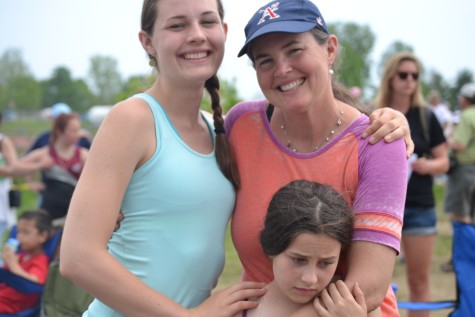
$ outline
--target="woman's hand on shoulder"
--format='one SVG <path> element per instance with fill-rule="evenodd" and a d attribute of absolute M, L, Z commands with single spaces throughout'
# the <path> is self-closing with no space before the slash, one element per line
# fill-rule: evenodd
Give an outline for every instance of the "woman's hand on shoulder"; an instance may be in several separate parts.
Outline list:
<path fill-rule="evenodd" d="M 404 114 L 391 108 L 386 107 L 374 110 L 369 116 L 371 124 L 363 133 L 363 138 L 370 137 L 369 142 L 373 144 L 383 139 L 388 143 L 401 138 L 404 138 L 407 147 L 406 153 L 408 158 L 414 152 L 414 144 L 410 134 L 410 130 L 408 122 Z"/>
<path fill-rule="evenodd" d="M 353 289 L 353 293 L 349 290 L 347 286 L 343 281 L 340 280 L 335 283 L 330 284 L 326 289 L 322 291 L 321 295 L 314 300 L 314 307 L 319 317 L 360 317 L 367 317 L 367 307 L 365 302 L 364 295 L 357 282 L 355 283 Z"/>
<path fill-rule="evenodd" d="M 266 293 L 265 283 L 249 282 L 242 282 L 237 284 L 216 292 L 214 293 L 199 306 L 190 310 L 189 317 L 232 317 L 245 310 L 257 308 L 258 302 L 246 299 L 260 297 Z"/>

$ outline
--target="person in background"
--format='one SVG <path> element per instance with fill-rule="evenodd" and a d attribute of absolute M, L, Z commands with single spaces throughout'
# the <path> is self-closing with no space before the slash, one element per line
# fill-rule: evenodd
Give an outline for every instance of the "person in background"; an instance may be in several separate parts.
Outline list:
<path fill-rule="evenodd" d="M 50 141 L 51 134 L 52 130 L 48 130 L 41 133 L 32 143 L 30 147 L 27 152 L 28 153 L 40 148 L 44 147 L 49 145 Z M 55 103 L 51 108 L 50 117 L 53 122 L 59 115 L 64 114 L 71 114 L 72 112 L 71 108 L 67 104 L 63 103 Z M 83 129 L 80 129 L 79 134 L 78 145 L 83 148 L 90 149 L 91 145 L 91 136 L 89 132 Z"/>
<path fill-rule="evenodd" d="M 475 224 L 475 82 L 465 84 L 460 90 L 459 95 L 459 102 L 461 110 L 460 120 L 456 127 L 452 136 L 448 139 L 449 146 L 455 153 L 457 164 L 449 174 L 449 176 L 445 198 L 445 210 L 451 220 L 466 223 L 470 223 Z M 449 272 L 453 271 L 452 260 L 441 265 L 442 271 Z"/>
<path fill-rule="evenodd" d="M 77 114 L 62 114 L 57 117 L 54 122 L 49 145 L 35 150 L 29 153 L 12 165 L 11 170 L 11 175 L 16 176 L 22 176 L 40 170 L 44 173 L 44 190 L 41 192 L 42 196 L 40 207 L 50 213 L 53 220 L 57 220 L 66 216 L 71 198 L 78 180 L 80 176 L 88 154 L 88 150 L 77 145 L 80 128 L 80 121 Z"/>
<path fill-rule="evenodd" d="M 29 188 L 38 192 L 37 196 L 38 206 L 41 206 L 43 197 L 41 192 L 44 190 L 45 176 L 44 172 L 41 170 L 41 181 L 39 182 L 36 181 L 34 175 L 27 175 L 25 178 Z M 41 133 L 32 143 L 26 153 L 29 153 L 33 151 L 47 146 L 50 144 L 52 130 L 48 130 Z M 55 103 L 50 109 L 49 117 L 51 121 L 51 127 L 55 120 L 59 115 L 64 114 L 73 114 L 70 106 L 65 103 Z M 91 134 L 85 129 L 80 129 L 79 131 L 78 146 L 82 148 L 89 150 L 91 146 L 92 138 Z"/>
<path fill-rule="evenodd" d="M 43 251 L 43 245 L 50 237 L 52 226 L 51 218 L 47 212 L 42 210 L 24 211 L 18 218 L 17 233 L 17 239 L 19 242 L 20 251 L 18 254 L 10 247 L 4 246 L 2 250 L 2 257 L 5 263 L 4 267 L 13 273 L 26 279 L 36 283 L 45 284 L 48 272 L 49 261 L 47 256 Z M 15 313 L 33 307 L 39 300 L 41 294 L 25 294 L 5 284 L 0 282 L 0 313 Z"/>
<path fill-rule="evenodd" d="M 437 118 L 437 119 L 442 127 L 444 132 L 444 136 L 448 139 L 452 132 L 453 119 L 453 115 L 445 103 L 442 102 L 439 90 L 431 90 L 428 95 L 428 103 L 431 107 L 432 110 Z"/>
<path fill-rule="evenodd" d="M 16 210 L 10 206 L 9 194 L 12 184 L 12 180 L 8 173 L 2 173 L 1 168 L 10 166 L 16 162 L 17 158 L 17 152 L 11 139 L 4 134 L 0 133 L 0 244 L 3 239 L 3 237 L 6 230 L 10 228 L 16 221 Z M 0 126 L 2 122 L 2 113 L 0 113 Z"/>
<path fill-rule="evenodd" d="M 269 282 L 273 280 L 272 263 L 256 241 L 263 226 L 268 204 L 275 192 L 291 180 L 302 179 L 329 185 L 342 195 L 352 208 L 355 219 L 353 242 L 348 253 L 348 261 L 342 273 L 348 289 L 352 290 L 356 282 L 360 284 L 369 312 L 381 307 L 383 314 L 397 316 L 396 299 L 390 285 L 396 256 L 399 251 L 407 175 L 406 149 L 402 140 L 372 144 L 365 137 L 371 120 L 355 108 L 360 104 L 334 80 L 338 53 L 338 38 L 329 33 L 323 17 L 315 4 L 307 0 L 281 1 L 270 2 L 258 9 L 245 28 L 246 41 L 238 56 L 247 54 L 255 69 L 258 82 L 267 100 L 245 101 L 235 106 L 226 114 L 226 129 L 237 161 L 241 183 L 232 220 L 232 235 L 234 244 L 244 269 L 243 280 Z M 314 305 L 308 304 L 291 316 L 316 316 Z M 406 122 L 402 114 L 392 110 L 402 122 Z M 385 137 L 394 140 L 400 131 Z M 409 131 L 405 125 L 402 131 Z"/>
<path fill-rule="evenodd" d="M 357 283 L 350 289 L 335 274 L 340 259 L 347 251 L 351 244 L 353 229 L 353 214 L 343 197 L 329 186 L 303 180 L 295 180 L 279 189 L 271 199 L 260 236 L 260 242 L 264 252 L 272 261 L 274 280 L 267 285 L 267 293 L 258 300 L 259 306 L 234 317 L 272 316 L 277 317 L 288 317 L 305 304 L 312 303 L 320 316 L 368 316 L 363 293 Z"/>
<path fill-rule="evenodd" d="M 423 98 L 421 85 L 419 78 L 422 70 L 420 62 L 415 55 L 409 52 L 401 52 L 394 55 L 387 61 L 375 103 L 378 108 L 388 106 L 405 114 L 410 126 L 411 134 L 415 144 L 415 153 L 419 157 L 411 164 L 412 171 L 407 188 L 407 196 L 405 204 L 404 217 L 402 232 L 402 245 L 404 252 L 410 301 L 417 302 L 431 301 L 430 288 L 430 266 L 435 244 L 436 232 L 436 218 L 435 201 L 433 193 L 433 176 L 444 173 L 448 170 L 449 165 L 448 156 L 448 147 L 440 124 L 432 110 L 424 106 L 425 102 Z M 409 311 L 409 317 L 416 317 L 429 316 L 429 311 Z"/>

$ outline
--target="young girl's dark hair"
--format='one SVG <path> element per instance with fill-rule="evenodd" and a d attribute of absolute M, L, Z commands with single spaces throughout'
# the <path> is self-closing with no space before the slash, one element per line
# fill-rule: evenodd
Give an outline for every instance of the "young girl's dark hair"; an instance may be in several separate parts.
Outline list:
<path fill-rule="evenodd" d="M 342 252 L 346 251 L 351 244 L 353 229 L 353 216 L 352 211 L 342 196 L 330 186 L 304 180 L 295 180 L 278 190 L 274 195 L 269 205 L 264 227 L 260 235 L 260 241 L 265 254 L 269 256 L 275 256 L 286 250 L 291 243 L 299 234 L 304 233 L 326 234 L 341 243 Z"/>
<path fill-rule="evenodd" d="M 211 98 L 211 106 L 213 111 L 214 129 L 216 136 L 216 141 L 215 152 L 217 161 L 220 168 L 226 178 L 231 181 L 235 189 L 238 189 L 240 185 L 239 175 L 233 152 L 225 134 L 224 125 L 224 119 L 222 114 L 223 110 L 220 104 L 219 88 L 220 86 L 218 77 L 214 75 L 205 82 L 205 87 Z M 154 26 L 158 11 L 157 5 L 160 0 L 144 0 L 142 9 L 141 20 L 141 29 L 151 36 L 153 33 L 153 26 Z M 221 0 L 216 0 L 218 9 L 218 13 L 222 22 L 224 18 L 224 8 Z M 154 57 L 149 55 L 150 60 L 154 59 Z"/>

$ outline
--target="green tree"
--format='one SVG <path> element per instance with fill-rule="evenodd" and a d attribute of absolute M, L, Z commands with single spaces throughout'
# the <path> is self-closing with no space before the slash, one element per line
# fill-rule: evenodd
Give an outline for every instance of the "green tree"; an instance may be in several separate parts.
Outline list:
<path fill-rule="evenodd" d="M 41 105 L 42 93 L 41 86 L 33 77 L 29 76 L 19 76 L 11 79 L 11 87 L 16 87 L 10 91 L 10 107 L 15 108 L 19 110 L 39 110 Z M 13 107 L 11 103 L 13 101 L 14 105 Z"/>
<path fill-rule="evenodd" d="M 61 66 L 54 70 L 51 78 L 42 82 L 43 94 L 43 99 L 42 101 L 43 107 L 49 107 L 54 104 L 60 102 L 67 103 L 75 112 L 84 112 L 94 103 L 94 97 L 85 81 L 81 79 L 76 80 L 72 78 L 69 69 Z"/>
<path fill-rule="evenodd" d="M 238 96 L 236 85 L 236 79 L 234 78 L 230 81 L 224 79 L 220 79 L 220 91 L 219 89 L 221 108 L 222 106 L 224 115 L 232 106 L 243 100 Z M 211 104 L 209 95 L 205 91 L 205 95 L 201 103 L 201 109 L 212 113 Z"/>
<path fill-rule="evenodd" d="M 440 92 L 442 100 L 447 100 L 451 94 L 450 89 L 451 91 L 451 86 L 446 81 L 442 75 L 441 73 L 440 73 L 436 70 L 433 69 L 426 72 L 429 74 L 425 77 L 427 77 L 427 91 L 425 91 L 425 96 L 427 96 L 428 92 L 431 90 L 436 90 Z"/>
<path fill-rule="evenodd" d="M 378 75 L 379 79 L 381 77 L 387 62 L 390 57 L 399 52 L 414 52 L 414 49 L 410 45 L 405 43 L 401 41 L 395 41 L 388 47 L 382 55 L 380 62 L 378 66 Z"/>
<path fill-rule="evenodd" d="M 7 108 L 21 110 L 29 110 L 40 108 L 41 92 L 39 85 L 31 74 L 26 63 L 23 60 L 20 49 L 8 49 L 0 58 L 0 107 L 3 109 Z"/>
<path fill-rule="evenodd" d="M 0 58 L 0 85 L 7 83 L 17 77 L 31 77 L 31 74 L 26 63 L 23 60 L 21 52 L 19 49 L 9 49 L 4 52 Z"/>
<path fill-rule="evenodd" d="M 96 103 L 104 105 L 108 105 L 113 104 L 117 101 L 117 97 L 122 87 L 122 81 L 121 76 L 117 68 L 117 62 L 114 58 L 106 56 L 94 55 L 90 60 L 89 78 L 92 85 L 93 90 L 96 95 Z"/>
<path fill-rule="evenodd" d="M 461 88 L 464 84 L 469 83 L 474 81 L 474 74 L 468 69 L 463 69 L 457 73 L 456 78 L 454 82 L 454 85 L 449 89 L 448 98 L 447 98 L 452 110 L 456 110 L 459 109 L 459 105 L 458 96 Z"/>
<path fill-rule="evenodd" d="M 329 25 L 330 32 L 336 34 L 339 40 L 340 50 L 342 65 L 340 65 L 340 71 L 338 74 L 339 81 L 348 87 L 356 86 L 361 88 L 363 90 L 368 86 L 370 79 L 371 64 L 370 54 L 373 48 L 375 41 L 375 36 L 369 26 L 365 25 L 360 25 L 351 22 L 349 23 L 337 23 Z"/>
<path fill-rule="evenodd" d="M 137 75 L 129 77 L 118 94 L 115 100 L 123 100 L 137 93 L 142 92 L 152 85 L 155 79 L 155 74 L 148 75 L 150 76 L 145 76 Z"/>

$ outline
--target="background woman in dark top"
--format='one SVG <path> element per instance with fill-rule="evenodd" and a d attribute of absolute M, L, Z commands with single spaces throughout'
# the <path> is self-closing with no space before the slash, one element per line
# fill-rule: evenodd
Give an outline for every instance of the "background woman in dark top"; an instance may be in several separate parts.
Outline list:
<path fill-rule="evenodd" d="M 376 101 L 377 107 L 384 107 L 388 106 L 405 114 L 411 130 L 411 136 L 415 144 L 415 153 L 418 157 L 412 165 L 412 172 L 408 185 L 402 233 L 402 245 L 405 256 L 407 275 L 411 301 L 430 301 L 429 272 L 431 259 L 435 243 L 436 223 L 435 201 L 432 190 L 433 184 L 433 175 L 444 173 L 448 170 L 449 165 L 448 156 L 448 147 L 443 133 L 443 129 L 430 109 L 425 107 L 419 77 L 422 70 L 420 62 L 411 52 L 401 52 L 391 57 L 387 62 Z M 429 311 L 410 311 L 408 317 L 414 317 L 429 316 Z"/>

